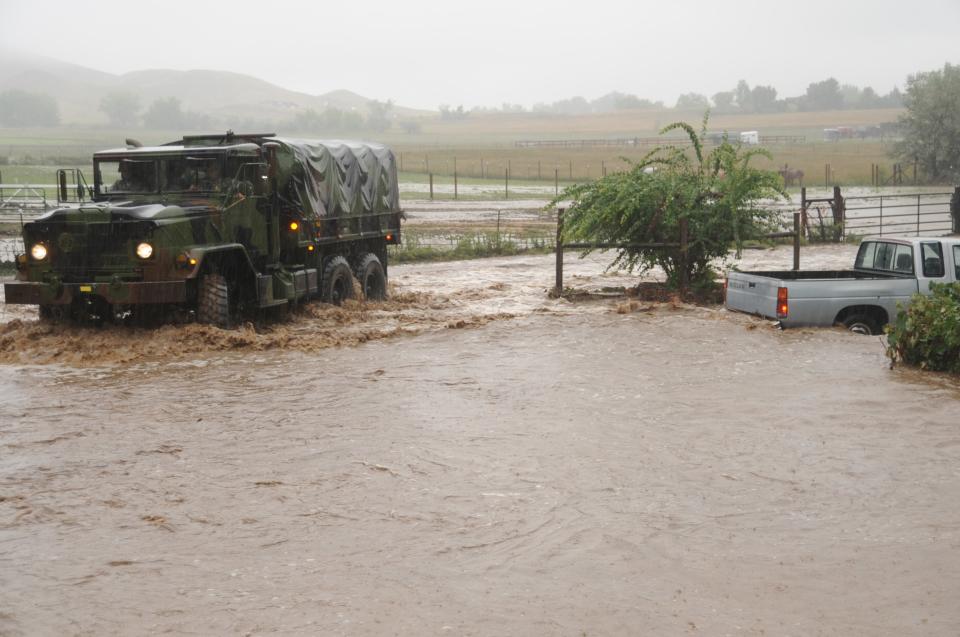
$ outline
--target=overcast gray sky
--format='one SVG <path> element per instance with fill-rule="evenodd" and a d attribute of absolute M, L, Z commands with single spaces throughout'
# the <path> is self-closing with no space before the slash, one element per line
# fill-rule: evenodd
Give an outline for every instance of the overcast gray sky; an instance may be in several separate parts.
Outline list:
<path fill-rule="evenodd" d="M 250 74 L 287 88 L 315 94 L 341 88 L 408 106 L 434 109 L 440 104 L 498 106 L 505 101 L 530 105 L 578 95 L 593 99 L 613 89 L 673 104 L 680 93 L 695 91 L 708 95 L 732 88 L 738 80 L 775 86 L 780 97 L 802 94 L 809 83 L 832 76 L 844 83 L 873 86 L 880 94 L 903 84 L 907 74 L 960 61 L 960 0 L 804 0 L 797 2 L 659 0 L 655 2 L 607 0 L 573 2 L 508 0 L 459 1 L 389 0 L 292 2 L 288 0 L 209 2 L 197 0 L 63 2 L 59 0 L 0 0 L 0 44 L 115 73 L 151 68 L 226 70 Z"/>

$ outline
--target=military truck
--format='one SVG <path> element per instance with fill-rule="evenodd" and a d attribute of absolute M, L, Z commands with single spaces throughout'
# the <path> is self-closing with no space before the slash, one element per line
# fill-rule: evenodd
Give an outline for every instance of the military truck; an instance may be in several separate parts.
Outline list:
<path fill-rule="evenodd" d="M 77 190 L 68 189 L 64 171 L 59 171 L 60 200 L 81 199 L 23 224 L 24 255 L 18 255 L 16 280 L 5 284 L 5 303 L 38 305 L 41 318 L 103 321 L 170 313 L 223 327 L 234 325 L 242 317 L 290 307 L 316 297 L 335 305 L 355 295 L 354 281 L 366 299 L 384 299 L 387 291 L 387 245 L 399 243 L 401 216 L 395 157 L 389 149 L 379 144 L 344 141 L 305 141 L 264 134 L 193 135 L 161 146 L 145 146 L 127 139 L 127 147 L 97 152 L 93 158 L 93 186 L 87 187 L 81 175 L 76 175 Z"/>

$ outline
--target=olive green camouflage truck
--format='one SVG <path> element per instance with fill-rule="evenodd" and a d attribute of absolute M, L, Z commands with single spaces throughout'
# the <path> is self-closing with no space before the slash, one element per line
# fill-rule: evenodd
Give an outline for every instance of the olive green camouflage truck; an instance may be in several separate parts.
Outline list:
<path fill-rule="evenodd" d="M 343 141 L 303 141 L 262 134 L 228 134 L 190 136 L 161 146 L 145 147 L 130 139 L 126 148 L 95 152 L 93 186 L 76 188 L 82 201 L 46 213 L 23 226 L 25 254 L 18 256 L 16 280 L 5 284 L 5 303 L 38 305 L 42 317 L 101 321 L 140 316 L 182 316 L 224 327 L 271 308 L 289 307 L 315 297 L 335 305 L 354 295 L 354 281 L 367 299 L 383 299 L 387 288 L 387 245 L 399 243 L 401 216 L 395 158 L 390 149 L 378 144 Z M 66 198 L 64 171 L 58 172 L 62 198 Z"/>

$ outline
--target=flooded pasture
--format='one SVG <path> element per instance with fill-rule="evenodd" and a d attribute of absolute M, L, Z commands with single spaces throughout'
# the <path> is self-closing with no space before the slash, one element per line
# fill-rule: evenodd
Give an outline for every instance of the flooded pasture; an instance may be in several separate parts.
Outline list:
<path fill-rule="evenodd" d="M 286 324 L 227 332 L 199 326 L 103 330 L 39 324 L 29 310 L 5 308 L 0 322 L 0 634 L 344 634 L 585 635 L 603 634 L 948 635 L 960 625 L 955 593 L 960 585 L 960 430 L 960 382 L 887 366 L 881 337 L 858 337 L 840 330 L 775 330 L 769 322 L 710 308 L 617 299 L 570 302 L 550 298 L 552 255 L 392 267 L 393 299 L 383 304 L 308 307 Z M 567 257 L 568 284 L 596 288 L 634 283 L 625 273 L 605 273 L 603 254 L 582 259 Z M 843 267 L 851 262 L 855 246 L 832 246 L 803 254 L 803 267 Z M 789 248 L 746 252 L 744 268 L 785 267 Z"/>

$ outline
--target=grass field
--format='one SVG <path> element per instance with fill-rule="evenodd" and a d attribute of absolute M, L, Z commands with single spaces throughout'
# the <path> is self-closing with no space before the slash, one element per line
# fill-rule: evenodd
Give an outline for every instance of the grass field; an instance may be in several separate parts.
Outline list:
<path fill-rule="evenodd" d="M 437 181 L 453 175 L 455 167 L 461 184 L 502 184 L 509 170 L 511 185 L 549 185 L 596 179 L 606 172 L 624 169 L 627 164 L 623 158 L 635 160 L 645 155 L 649 147 L 517 148 L 514 142 L 526 139 L 575 139 L 653 137 L 665 125 L 682 119 L 699 129 L 702 113 L 661 110 L 640 110 L 615 113 L 574 116 L 519 114 L 472 115 L 462 120 L 424 119 L 418 132 L 406 135 L 396 127 L 381 134 L 359 132 L 336 137 L 374 137 L 394 148 L 405 182 L 425 183 L 427 173 L 433 173 Z M 757 165 L 773 168 L 785 166 L 804 171 L 807 185 L 869 185 L 874 163 L 888 176 L 892 171 L 891 142 L 874 139 L 821 142 L 823 128 L 839 126 L 868 126 L 896 120 L 900 109 L 877 109 L 799 113 L 713 115 L 709 125 L 710 131 L 758 130 L 762 136 L 805 135 L 806 143 L 768 146 L 773 160 L 757 159 Z M 31 166 L 0 165 L 2 183 L 51 182 L 55 166 L 80 167 L 90 176 L 90 154 L 100 149 L 122 146 L 125 137 L 132 136 L 149 145 L 177 139 L 184 131 L 121 131 L 102 128 L 73 129 L 61 127 L 50 129 L 0 129 L 0 155 Z"/>

